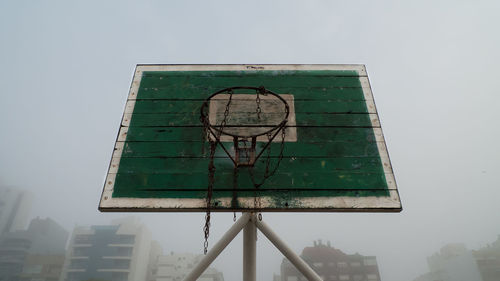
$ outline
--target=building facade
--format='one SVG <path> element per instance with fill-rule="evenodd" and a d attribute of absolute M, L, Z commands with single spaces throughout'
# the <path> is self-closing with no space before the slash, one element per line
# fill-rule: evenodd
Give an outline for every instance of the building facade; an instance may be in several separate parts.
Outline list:
<path fill-rule="evenodd" d="M 157 281 L 182 281 L 185 277 L 203 257 L 203 255 L 198 255 L 187 253 L 182 254 L 176 253 L 172 253 L 169 255 L 161 256 L 158 258 L 158 262 L 156 274 L 154 280 Z M 198 281 L 224 281 L 223 274 L 219 271 L 214 268 L 207 268 L 203 274 L 199 277 Z"/>
<path fill-rule="evenodd" d="M 476 251 L 473 251 L 473 254 L 476 261 L 479 272 L 483 281 L 496 281 L 500 280 L 500 234 L 496 241 L 489 245 Z"/>
<path fill-rule="evenodd" d="M 429 270 L 430 271 L 413 280 L 416 281 L 500 281 L 500 234 L 496 241 L 478 250 L 468 250 L 464 244 L 449 244 L 441 248 L 439 252 L 434 254 L 427 259 Z"/>
<path fill-rule="evenodd" d="M 81 281 L 94 280 L 127 281 L 148 280 L 151 269 L 150 262 L 151 258 L 151 247 L 152 243 L 150 230 L 136 219 L 132 218 L 127 218 L 113 221 L 110 225 L 96 225 L 88 227 L 76 227 L 73 232 L 68 249 L 62 275 L 60 281 Z"/>
<path fill-rule="evenodd" d="M 24 230 L 28 221 L 28 218 L 32 201 L 32 197 L 29 192 L 5 187 L 0 187 L 0 236 L 4 233 L 17 231 L 20 230 Z"/>
<path fill-rule="evenodd" d="M 340 250 L 331 247 L 330 243 L 323 244 L 320 239 L 317 243 L 315 240 L 313 247 L 306 247 L 302 252 L 301 256 L 324 281 L 347 281 L 380 281 L 380 276 L 377 261 L 375 256 L 364 256 L 356 253 L 352 255 L 346 254 Z M 285 258 L 281 265 L 281 281 L 303 281 L 308 280 Z"/>
<path fill-rule="evenodd" d="M 65 256 L 64 254 L 58 255 L 38 255 L 29 255 L 25 258 L 23 269 L 19 277 L 19 281 L 58 281 L 60 277 L 62 271 L 62 267 L 64 262 Z"/>
<path fill-rule="evenodd" d="M 440 251 L 427 258 L 428 267 L 430 271 L 429 272 L 418 277 L 415 281 L 482 281 L 478 267 L 472 252 L 466 248 L 464 244 L 448 244 L 440 249 Z"/>
<path fill-rule="evenodd" d="M 58 280 L 60 274 L 65 252 L 65 247 L 68 237 L 68 232 L 54 221 L 48 218 L 44 219 L 37 218 L 32 220 L 27 230 L 23 230 L 4 233 L 0 239 L 0 281 L 18 281 L 22 280 L 53 281 Z"/>

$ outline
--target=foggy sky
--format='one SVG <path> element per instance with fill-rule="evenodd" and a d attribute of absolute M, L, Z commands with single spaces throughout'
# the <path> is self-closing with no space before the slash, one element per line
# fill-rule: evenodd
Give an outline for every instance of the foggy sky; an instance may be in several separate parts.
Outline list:
<path fill-rule="evenodd" d="M 495 1 L 344 1 L 167 1 L 25 1 L 0 1 L 0 185 L 30 190 L 35 198 L 31 216 L 51 217 L 70 231 L 75 225 L 104 224 L 116 217 L 131 215 L 99 213 L 97 207 L 135 66 L 139 63 L 189 64 L 242 63 L 358 63 L 366 65 L 404 208 L 401 214 L 264 214 L 264 219 L 297 253 L 319 238 L 350 254 L 376 255 L 383 281 L 410 280 L 427 271 L 425 259 L 446 243 L 463 241 L 470 248 L 477 248 L 495 240 L 500 231 L 500 185 L 497 178 L 500 173 L 500 98 L 499 87 L 500 37 L 498 33 L 500 4 Z M 153 232 L 153 238 L 161 242 L 165 251 L 202 253 L 203 214 L 132 214 L 141 218 Z M 278 274 L 282 255 L 259 233 L 258 248 L 258 280 L 271 280 L 273 272 Z M 213 264 L 224 272 L 225 280 L 241 280 L 241 234 Z M 214 214 L 211 245 L 232 225 L 232 214 Z"/>

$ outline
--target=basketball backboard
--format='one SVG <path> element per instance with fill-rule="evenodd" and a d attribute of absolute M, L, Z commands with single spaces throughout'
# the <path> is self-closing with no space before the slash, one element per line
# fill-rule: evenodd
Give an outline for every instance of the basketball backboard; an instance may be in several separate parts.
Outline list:
<path fill-rule="evenodd" d="M 137 65 L 99 206 L 100 211 L 206 211 L 209 155 L 208 143 L 200 119 L 200 109 L 207 98 L 221 89 L 240 86 L 251 87 L 264 87 L 283 98 L 289 106 L 281 162 L 275 174 L 270 177 L 257 190 L 252 183 L 249 170 L 241 167 L 236 175 L 237 189 L 234 188 L 233 162 L 219 146 L 215 152 L 214 163 L 216 168 L 211 211 L 242 211 L 255 209 L 257 196 L 260 211 L 276 211 L 361 212 L 368 211 L 391 212 L 401 211 L 401 204 L 369 82 L 364 65 Z M 224 114 L 225 103 L 209 102 L 206 113 L 217 123 Z M 272 140 L 270 159 L 279 159 L 281 139 Z M 264 173 L 266 158 L 260 158 L 252 169 L 258 178 Z M 232 113 L 243 112 L 248 107 L 235 97 L 231 109 Z M 263 111 L 272 111 L 275 105 L 261 95 Z M 231 138 L 221 136 L 221 142 L 234 151 Z M 257 139 L 257 148 L 264 148 L 266 140 L 264 135 Z M 234 120 L 244 120 L 244 115 L 227 121 L 229 127 Z"/>

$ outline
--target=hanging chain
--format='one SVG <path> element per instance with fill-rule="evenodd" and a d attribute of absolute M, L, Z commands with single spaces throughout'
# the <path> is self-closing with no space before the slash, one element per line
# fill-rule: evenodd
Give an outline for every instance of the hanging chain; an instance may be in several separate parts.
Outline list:
<path fill-rule="evenodd" d="M 210 228 L 211 212 L 211 204 L 213 192 L 213 188 L 215 181 L 215 169 L 214 161 L 215 153 L 217 145 L 220 141 L 220 138 L 223 130 L 226 125 L 228 114 L 229 116 L 229 108 L 232 100 L 233 90 L 228 91 L 229 95 L 229 99 L 227 103 L 225 108 L 223 120 L 221 122 L 219 130 L 216 130 L 215 139 L 214 141 L 210 136 L 210 124 L 208 118 L 203 118 L 204 130 L 208 139 L 210 143 L 210 151 L 208 171 L 208 182 L 206 203 L 206 207 L 205 224 L 203 229 L 204 235 L 204 254 L 206 254 L 208 250 L 208 241 Z"/>
<path fill-rule="evenodd" d="M 256 102 L 257 106 L 256 111 L 258 119 L 260 120 L 261 109 L 260 104 L 260 100 L 261 102 L 258 90 L 257 92 Z"/>
<path fill-rule="evenodd" d="M 243 149 L 245 152 L 246 161 L 249 161 L 249 156 L 247 146 L 247 138 L 243 139 L 242 138 L 243 146 L 244 144 Z M 257 187 L 255 187 L 254 191 L 254 209 L 257 209 Z M 253 166 L 250 166 L 249 169 L 250 175 L 251 173 L 252 183 L 253 181 Z M 253 185 L 255 186 L 255 184 Z"/>
<path fill-rule="evenodd" d="M 206 204 L 205 224 L 203 229 L 204 233 L 204 253 L 207 254 L 208 248 L 208 241 L 211 222 L 211 214 L 213 191 L 215 183 L 215 170 L 214 159 L 217 146 L 221 141 L 221 136 L 228 119 L 230 106 L 232 101 L 233 89 L 226 89 L 229 96 L 228 102 L 225 107 L 223 118 L 218 128 L 211 125 L 208 116 L 202 114 L 201 121 L 203 124 L 202 155 L 205 155 L 205 145 L 207 138 L 210 146 L 208 173 L 208 182 Z M 259 184 L 256 180 L 253 171 L 254 164 L 248 167 L 249 174 L 254 187 L 254 208 L 258 214 L 258 219 L 262 221 L 262 215 L 261 211 L 262 207 L 261 197 L 257 195 L 258 190 L 264 183 L 267 179 L 275 174 L 283 158 L 284 145 L 286 136 L 286 120 L 284 120 L 276 129 L 266 134 L 268 139 L 267 152 L 267 156 L 265 162 L 265 171 L 262 179 Z M 276 165 L 271 170 L 271 145 L 273 140 L 279 132 L 281 129 L 281 138 L 280 151 Z M 262 108 L 261 107 L 261 95 L 268 96 L 268 91 L 262 86 L 256 89 L 256 99 L 255 101 L 257 106 L 256 113 L 259 120 L 261 119 Z M 238 167 L 235 165 L 233 176 L 233 201 L 236 200 L 236 193 L 238 177 Z M 250 158 L 248 154 L 247 139 L 242 139 L 246 156 L 246 161 L 249 162 Z M 233 212 L 233 221 L 236 221 L 236 212 Z M 288 106 L 285 101 L 286 112 L 288 115 Z M 213 127 L 216 132 L 211 131 Z"/>
<path fill-rule="evenodd" d="M 209 162 L 208 171 L 209 176 L 208 179 L 209 183 L 208 184 L 206 204 L 207 211 L 205 217 L 205 224 L 203 229 L 204 233 L 204 254 L 206 254 L 208 249 L 208 242 L 210 226 L 211 215 L 210 211 L 212 195 L 213 191 L 214 179 L 215 170 L 214 161 L 214 156 L 216 148 L 216 143 L 210 140 L 210 158 Z"/>
<path fill-rule="evenodd" d="M 257 188 L 263 185 L 264 183 L 267 179 L 275 174 L 283 158 L 284 145 L 286 136 L 286 128 L 284 125 L 280 127 L 279 126 L 278 130 L 281 130 L 281 134 L 280 151 L 276 165 L 274 166 L 271 172 L 268 172 L 271 170 L 270 167 L 270 155 L 271 145 L 268 146 L 266 161 L 266 164 L 264 176 L 261 182 L 259 183 L 256 181 L 255 176 L 253 172 L 253 167 L 250 167 L 249 171 L 253 185 Z"/>
<path fill-rule="evenodd" d="M 233 169 L 233 188 L 232 203 L 232 207 L 236 207 L 237 205 L 237 201 L 236 203 L 237 197 L 237 193 L 238 179 L 238 175 L 239 169 L 236 165 Z M 233 218 L 234 220 L 235 212 L 234 214 Z"/>
<path fill-rule="evenodd" d="M 267 95 L 267 93 L 264 87 L 262 86 L 260 86 L 256 91 L 256 103 L 257 107 L 256 110 L 257 116 L 260 121 L 261 117 L 261 115 L 260 117 L 262 111 L 260 106 L 261 102 L 260 94 L 265 95 Z"/>
<path fill-rule="evenodd" d="M 264 184 L 267 179 L 275 174 L 283 158 L 284 145 L 286 136 L 286 127 L 284 125 L 277 129 L 281 130 L 281 134 L 280 151 L 277 162 L 271 172 L 270 171 L 271 145 L 268 146 L 267 151 L 266 163 L 264 176 L 261 182 L 258 183 L 253 172 L 253 166 L 249 167 L 250 178 L 255 188 L 254 191 L 254 209 L 256 209 L 258 213 L 258 219 L 262 221 L 262 215 L 261 211 L 262 209 L 261 204 L 262 204 L 260 196 L 257 196 L 257 189 Z M 270 142 L 272 135 L 270 132 L 267 136 Z M 246 149 L 246 141 L 245 144 Z"/>
<path fill-rule="evenodd" d="M 271 144 L 268 145 L 267 152 L 266 163 L 264 177 L 260 183 L 257 183 L 253 171 L 253 166 L 250 167 L 249 170 L 251 180 L 255 188 L 254 197 L 254 208 L 259 210 L 259 220 L 262 220 L 262 214 L 260 213 L 261 207 L 261 200 L 260 195 L 257 201 L 257 189 L 270 177 L 275 174 L 283 157 L 283 153 L 285 138 L 285 127 L 286 121 L 278 127 L 278 131 L 281 127 L 282 134 L 281 135 L 282 137 L 279 156 L 278 161 L 276 165 L 271 173 L 269 172 L 270 162 L 271 148 Z M 257 89 L 256 105 L 257 103 L 257 114 L 259 121 L 260 119 L 261 108 L 260 105 L 261 101 L 260 94 L 267 95 L 266 89 L 262 86 Z M 267 133 L 268 141 L 271 142 L 272 140 L 272 132 Z"/>

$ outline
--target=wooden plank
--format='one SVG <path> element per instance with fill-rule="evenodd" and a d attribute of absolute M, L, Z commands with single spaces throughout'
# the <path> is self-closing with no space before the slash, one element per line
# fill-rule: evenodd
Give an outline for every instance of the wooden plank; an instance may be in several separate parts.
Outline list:
<path fill-rule="evenodd" d="M 319 100 L 360 101 L 368 99 L 363 93 L 369 89 L 362 87 L 330 87 L 332 88 L 318 87 L 296 88 L 290 87 L 277 87 L 268 89 L 278 94 L 293 94 L 296 100 Z M 163 99 L 174 100 L 183 99 L 197 101 L 201 102 L 217 91 L 225 88 L 207 87 L 199 89 L 197 88 L 175 87 L 166 86 L 164 87 L 140 87 L 137 99 Z M 135 97 L 131 97 L 131 99 L 136 99 Z"/>
<path fill-rule="evenodd" d="M 264 70 L 269 71 L 346 71 L 354 71 L 361 76 L 366 76 L 366 67 L 362 64 L 172 64 L 168 65 L 164 64 L 138 64 L 136 68 L 136 75 L 142 75 L 142 73 L 149 71 L 155 72 L 172 71 L 178 71 L 182 72 L 187 71 L 244 71 L 250 73 Z"/>
<path fill-rule="evenodd" d="M 396 190 L 368 189 L 352 189 L 348 190 L 336 189 L 330 189 L 314 190 L 314 197 L 311 197 L 311 192 L 303 189 L 283 189 L 279 190 L 269 189 L 264 190 L 241 190 L 236 193 L 236 205 L 231 207 L 237 210 L 242 210 L 244 205 L 250 208 L 256 208 L 265 211 L 282 211 L 288 207 L 299 207 L 305 198 L 319 198 L 319 201 L 336 198 L 349 200 L 356 199 L 360 200 L 369 198 L 373 199 L 378 198 L 388 198 Z M 174 206 L 182 206 L 186 199 L 193 200 L 199 199 L 201 203 L 196 206 L 202 210 L 207 204 L 203 205 L 202 201 L 206 200 L 206 190 L 163 190 L 161 191 L 153 189 L 137 189 L 132 196 L 124 194 L 115 194 L 114 199 L 121 199 L 136 198 L 144 198 L 151 202 L 157 199 L 171 199 L 173 198 L 184 199 Z M 228 205 L 219 203 L 234 198 L 232 190 L 213 190 L 212 200 L 213 199 L 212 211 L 229 207 Z M 249 199 L 253 200 L 247 204 L 241 204 L 240 202 L 244 202 Z M 264 202 L 259 208 L 259 201 Z M 254 197 L 258 198 L 255 205 Z M 175 208 L 171 204 L 169 208 Z M 334 208 L 334 206 L 329 206 L 329 208 Z"/>
<path fill-rule="evenodd" d="M 311 198 L 311 191 L 302 189 L 264 189 L 262 190 L 239 190 L 236 195 L 237 200 L 256 197 L 259 198 L 265 197 L 274 199 L 271 205 L 264 205 L 263 208 L 275 209 L 285 207 L 285 202 L 297 201 L 294 203 L 296 204 L 304 198 Z M 374 197 L 386 197 L 390 195 L 393 190 L 373 189 L 319 189 L 314 191 L 314 198 L 329 197 L 353 198 Z M 134 194 L 136 198 L 192 198 L 206 199 L 206 190 L 201 190 L 191 189 L 179 191 L 175 190 L 138 189 Z M 213 191 L 213 195 L 214 203 L 224 198 L 231 198 L 234 194 L 232 190 L 222 190 L 218 189 Z M 118 194 L 115 198 L 131 198 L 128 196 L 122 196 Z M 257 199 L 257 206 L 249 206 L 254 207 L 258 207 L 258 203 L 259 199 Z"/>
<path fill-rule="evenodd" d="M 276 74 L 260 72 L 253 75 L 250 74 L 236 75 L 229 73 L 207 72 L 202 72 L 198 74 L 187 74 L 184 76 L 175 76 L 170 73 L 157 76 L 150 76 L 146 72 L 142 78 L 141 87 L 148 88 L 159 88 L 164 87 L 181 88 L 204 89 L 208 87 L 212 87 L 212 89 L 223 89 L 228 87 L 243 86 L 250 86 L 255 87 L 264 86 L 269 89 L 284 87 L 303 88 L 315 87 L 320 88 L 347 87 L 361 87 L 360 78 L 357 76 L 327 76 L 329 75 L 316 76 L 310 75 Z M 357 75 L 353 72 L 352 75 Z"/>
<path fill-rule="evenodd" d="M 377 127 L 381 127 L 377 115 L 378 114 L 347 114 L 343 113 L 339 114 L 325 113 L 295 113 L 296 122 L 296 126 L 338 126 L 343 127 L 347 126 L 352 127 L 369 127 L 373 125 L 373 119 Z M 201 127 L 200 114 L 198 113 L 152 113 L 150 114 L 135 114 L 132 122 L 132 114 L 126 114 L 123 119 L 122 126 L 143 127 L 163 127 L 196 126 Z M 235 125 L 232 116 L 227 117 L 227 125 Z M 259 120 L 255 120 L 255 125 L 262 123 L 256 122 Z M 262 124 L 265 125 L 271 125 L 269 124 Z"/>
<path fill-rule="evenodd" d="M 202 136 L 203 132 L 201 127 L 122 127 L 120 134 L 119 140 L 122 141 L 126 140 L 132 142 L 137 141 L 146 142 L 169 141 L 193 141 L 202 142 L 203 138 Z M 346 142 L 355 141 L 372 142 L 377 141 L 377 131 L 371 128 L 357 127 L 343 128 L 345 127 L 298 127 L 297 130 L 298 141 L 303 143 L 312 142 Z"/>
<path fill-rule="evenodd" d="M 297 189 L 311 190 L 322 189 L 387 189 L 384 173 L 359 173 L 344 171 L 336 171 L 334 172 L 295 172 L 277 173 L 267 179 L 259 189 L 265 190 L 270 189 L 284 190 Z M 170 190 L 175 190 L 179 191 L 191 189 L 196 190 L 206 190 L 208 185 L 208 177 L 206 172 L 194 173 L 196 172 L 185 172 L 177 174 L 118 174 L 116 178 L 116 182 L 121 188 L 123 192 L 129 195 L 133 195 L 134 190 L 140 189 Z M 233 172 L 217 172 L 215 177 L 214 190 L 233 190 Z M 254 190 L 255 188 L 250 178 L 249 173 L 242 170 L 238 175 L 238 190 Z M 261 172 L 255 170 L 255 176 L 256 182 L 261 182 L 263 177 Z"/>
<path fill-rule="evenodd" d="M 326 100 L 321 102 L 315 101 L 295 101 L 295 112 L 298 113 L 377 113 L 373 110 L 363 101 L 334 101 Z M 135 100 L 135 106 L 128 106 L 132 101 L 127 102 L 127 106 L 133 108 L 133 113 L 182 113 L 199 114 L 200 110 L 201 104 L 187 100 Z"/>
<path fill-rule="evenodd" d="M 309 142 L 305 143 L 288 143 L 284 146 L 283 155 L 293 157 L 374 157 L 379 156 L 378 148 L 376 142 L 325 142 L 321 143 L 315 142 Z M 180 142 L 142 142 L 126 142 L 123 148 L 122 157 L 199 157 L 203 155 L 201 142 L 194 142 L 190 143 Z M 280 151 L 280 143 L 271 143 L 271 156 L 277 156 Z M 216 151 L 217 156 L 225 156 L 225 152 L 219 146 Z M 263 148 L 264 143 L 257 143 L 257 152 Z M 208 156 L 208 144 L 206 144 L 204 156 Z M 230 152 L 233 145 L 228 143 L 226 147 Z"/>
<path fill-rule="evenodd" d="M 304 70 L 298 71 L 297 69 L 263 70 L 247 71 L 221 70 L 217 70 L 213 69 L 209 70 L 204 70 L 178 71 L 179 70 L 149 71 L 146 68 L 142 73 L 142 77 L 154 77 L 158 78 L 167 76 L 183 78 L 188 77 L 201 77 L 205 78 L 222 77 L 238 77 L 241 81 L 246 77 L 260 77 L 264 76 L 276 78 L 282 76 L 286 76 L 291 78 L 296 77 L 307 77 L 310 79 L 324 78 L 339 77 L 366 77 L 366 72 L 359 68 L 357 69 L 343 69 L 329 70 L 325 69 L 321 70 Z"/>
<path fill-rule="evenodd" d="M 310 172 L 327 171 L 325 172 L 347 171 L 367 173 L 368 172 L 383 172 L 380 162 L 381 160 L 377 157 L 352 157 L 330 158 L 306 158 L 284 157 L 280 163 L 279 167 L 279 171 L 284 172 L 293 172 L 297 171 Z M 209 158 L 155 158 L 147 157 L 145 158 L 114 158 L 112 162 L 117 164 L 118 168 L 109 172 L 118 173 L 145 174 L 164 174 L 169 173 L 202 172 L 207 173 L 208 170 Z M 214 159 L 215 165 L 219 171 L 232 171 L 234 166 L 226 157 Z M 265 157 L 259 160 L 255 165 L 254 170 L 259 171 L 264 171 L 266 163 Z M 271 168 L 275 167 L 278 158 L 272 158 L 270 165 Z"/>
<path fill-rule="evenodd" d="M 359 212 L 397 212 L 401 211 L 401 205 L 397 190 L 390 190 L 389 195 L 384 191 L 376 190 L 378 191 L 351 191 L 349 195 L 344 196 L 333 191 L 324 191 L 324 196 L 304 197 L 301 191 L 290 191 L 286 192 L 278 191 L 270 191 L 264 195 L 257 194 L 261 203 L 259 209 L 263 211 L 272 212 Z M 99 207 L 101 211 L 115 211 L 142 212 L 146 211 L 165 212 L 201 212 L 205 210 L 205 198 L 193 198 L 190 194 L 181 198 L 154 198 L 154 192 L 144 192 L 136 198 L 113 198 L 107 189 L 105 189 Z M 221 193 L 217 192 L 214 195 L 215 199 L 212 208 L 212 212 L 226 212 L 251 210 L 255 208 L 255 202 L 253 197 L 238 197 L 235 205 L 228 191 Z M 368 196 L 357 196 L 361 193 Z M 198 192 L 201 197 L 202 191 Z"/>

